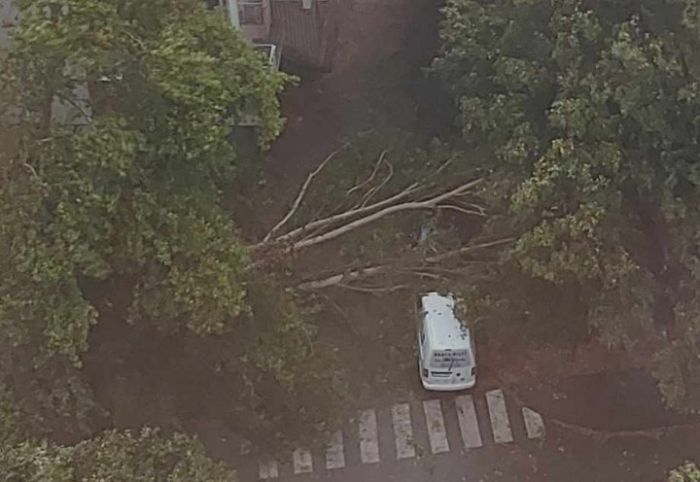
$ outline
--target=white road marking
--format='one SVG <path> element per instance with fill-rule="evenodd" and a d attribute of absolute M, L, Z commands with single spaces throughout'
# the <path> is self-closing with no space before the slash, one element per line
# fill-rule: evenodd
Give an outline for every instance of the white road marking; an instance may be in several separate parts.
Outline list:
<path fill-rule="evenodd" d="M 259 479 L 264 480 L 274 479 L 279 477 L 279 471 L 277 461 L 273 460 L 268 460 L 270 461 L 263 463 L 262 461 L 259 465 Z"/>
<path fill-rule="evenodd" d="M 250 454 L 252 445 L 250 441 L 244 439 L 244 440 L 241 441 L 240 448 L 240 455 L 245 456 Z"/>
<path fill-rule="evenodd" d="M 343 468 L 345 465 L 345 461 L 343 437 L 342 431 L 338 430 L 332 434 L 328 442 L 326 450 L 326 466 L 328 470 Z"/>
<path fill-rule="evenodd" d="M 416 452 L 413 440 L 413 434 L 410 413 L 410 405 L 406 403 L 404 404 L 397 404 L 392 407 L 392 416 L 397 458 L 400 459 L 412 458 L 416 456 Z"/>
<path fill-rule="evenodd" d="M 543 420 L 540 414 L 527 407 L 523 406 L 522 408 L 522 412 L 526 428 L 527 435 L 529 439 L 538 438 L 543 438 L 545 434 L 545 429 Z"/>
<path fill-rule="evenodd" d="M 447 439 L 445 425 L 440 400 L 429 400 L 423 402 L 423 404 L 431 449 L 433 454 L 449 452 L 449 444 Z"/>
<path fill-rule="evenodd" d="M 379 451 L 376 413 L 374 409 L 360 411 L 359 418 L 360 455 L 362 463 L 367 464 L 379 462 Z"/>
<path fill-rule="evenodd" d="M 455 401 L 459 423 L 460 430 L 464 446 L 466 449 L 478 447 L 482 446 L 483 444 L 480 432 L 473 399 L 471 395 L 461 395 L 456 397 Z"/>
<path fill-rule="evenodd" d="M 297 448 L 293 453 L 293 466 L 294 474 L 298 474 L 309 473 L 313 471 L 313 465 L 312 456 L 309 450 L 305 449 Z"/>
<path fill-rule="evenodd" d="M 498 389 L 487 392 L 486 397 L 495 443 L 504 443 L 513 441 L 513 436 L 507 412 L 504 394 L 502 390 Z"/>

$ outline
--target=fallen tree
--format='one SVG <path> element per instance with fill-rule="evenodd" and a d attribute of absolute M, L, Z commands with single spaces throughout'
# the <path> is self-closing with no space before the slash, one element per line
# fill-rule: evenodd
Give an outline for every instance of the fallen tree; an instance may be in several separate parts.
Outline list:
<path fill-rule="evenodd" d="M 298 284 L 296 288 L 307 291 L 335 287 L 352 287 L 351 283 L 370 278 L 391 273 L 399 276 L 434 277 L 444 277 L 444 275 L 451 275 L 460 274 L 459 270 L 452 265 L 452 269 L 444 269 L 434 266 L 477 251 L 506 245 L 515 241 L 511 236 L 487 242 L 476 243 L 429 257 L 417 257 L 415 261 L 417 265 L 405 267 L 401 261 L 383 265 L 352 268 L 318 279 L 310 280 Z M 462 260 L 462 265 L 469 264 L 469 260 Z M 359 286 L 354 289 L 364 289 Z"/>
<path fill-rule="evenodd" d="M 476 189 L 484 182 L 484 177 L 470 177 L 446 187 L 446 178 L 439 178 L 449 164 L 449 160 L 423 176 L 424 181 L 387 187 L 395 172 L 387 157 L 387 150 L 382 151 L 369 176 L 357 182 L 345 191 L 347 197 L 345 209 L 298 223 L 285 230 L 298 217 L 300 209 L 312 188 L 312 184 L 345 146 L 329 155 L 305 179 L 289 209 L 260 242 L 250 246 L 255 267 L 263 269 L 275 265 L 281 258 L 296 256 L 307 249 L 354 234 L 377 225 L 387 218 L 413 212 L 428 212 L 455 211 L 467 216 L 482 218 L 487 216 L 485 207 L 477 203 Z M 302 275 L 302 280 L 291 288 L 307 291 L 336 287 L 373 291 L 385 291 L 393 288 L 361 286 L 358 282 L 383 275 L 397 275 L 402 276 L 442 278 L 446 270 L 440 270 L 439 265 L 450 262 L 453 274 L 456 262 L 466 255 L 479 251 L 506 245 L 513 241 L 513 237 L 502 237 L 497 239 L 475 242 L 452 249 L 445 249 L 429 255 L 419 249 L 414 249 L 408 257 L 397 257 L 380 264 L 358 263 L 340 268 L 330 273 L 313 276 Z M 378 173 L 382 165 L 389 166 L 387 175 L 382 177 Z M 376 198 L 383 193 L 382 197 L 370 203 L 371 199 Z M 464 200 L 470 194 L 472 199 Z"/>

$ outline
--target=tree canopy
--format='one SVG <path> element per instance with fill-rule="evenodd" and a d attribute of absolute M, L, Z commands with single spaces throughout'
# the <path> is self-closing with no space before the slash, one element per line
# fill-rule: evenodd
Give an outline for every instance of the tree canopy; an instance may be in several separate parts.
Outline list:
<path fill-rule="evenodd" d="M 668 478 L 668 482 L 695 482 L 700 481 L 700 471 L 694 463 L 689 462 L 682 465 L 671 471 Z"/>
<path fill-rule="evenodd" d="M 48 480 L 58 482 L 85 482 L 99 480 L 126 482 L 138 481 L 153 482 L 165 480 L 187 482 L 233 482 L 237 480 L 233 472 L 222 464 L 211 460 L 205 454 L 201 444 L 183 435 L 166 436 L 154 430 L 145 429 L 137 434 L 126 432 L 106 432 L 95 438 L 81 442 L 74 446 L 66 447 L 43 443 L 24 442 L 13 446 L 5 446 L 0 453 L 0 480 L 7 481 Z"/>
<path fill-rule="evenodd" d="M 698 55 L 700 24 L 696 2 L 680 0 L 604 1 L 503 1 L 450 0 L 445 9 L 442 53 L 433 66 L 458 103 L 464 138 L 468 143 L 489 147 L 478 163 L 490 175 L 482 195 L 489 198 L 492 213 L 485 232 L 509 233 L 517 238 L 514 244 L 503 252 L 500 261 L 471 293 L 479 318 L 537 325 L 559 317 L 559 332 L 595 332 L 610 344 L 630 346 L 668 331 L 672 342 L 658 342 L 656 371 L 668 400 L 676 407 L 699 408 L 697 351 L 698 315 L 698 249 L 700 180 L 698 176 L 700 100 Z"/>
<path fill-rule="evenodd" d="M 81 369 L 92 336 L 115 317 L 140 337 L 152 332 L 176 337 L 191 378 L 206 378 L 214 384 L 193 382 L 202 398 L 225 381 L 236 389 L 213 396 L 254 431 L 283 439 L 280 427 L 299 434 L 330 419 L 322 404 L 337 402 L 343 384 L 328 348 L 315 343 L 316 330 L 308 319 L 319 299 L 298 294 L 339 285 L 372 292 L 384 287 L 352 285 L 357 280 L 382 277 L 398 290 L 409 275 L 423 280 L 468 279 L 467 306 L 476 320 L 516 324 L 538 337 L 599 335 L 607 342 L 633 348 L 651 340 L 655 373 L 669 402 L 683 408 L 699 408 L 700 292 L 698 133 L 700 126 L 700 13 L 692 0 L 595 1 L 497 0 L 448 0 L 443 28 L 443 50 L 433 69 L 449 88 L 459 109 L 463 138 L 451 148 L 343 159 L 344 149 L 332 154 L 307 178 L 286 214 L 262 239 L 246 241 L 232 218 L 250 206 L 222 201 L 249 161 L 246 147 L 232 133 L 252 112 L 259 118 L 259 147 L 267 147 L 283 126 L 277 96 L 289 78 L 272 70 L 217 12 L 208 11 L 200 0 L 18 0 L 23 15 L 12 33 L 11 49 L 0 55 L 0 389 L 0 441 L 12 447 L 0 460 L 19 477 L 42 477 L 47 469 L 56 480 L 89 480 L 114 469 L 128 481 L 134 464 L 151 467 L 160 456 L 170 464 L 153 469 L 183 480 L 229 480 L 226 472 L 205 460 L 189 439 L 146 431 L 139 436 L 117 431 L 95 436 L 106 414 L 93 397 Z M 452 220 L 472 219 L 477 228 L 432 235 L 434 218 Z M 305 252 L 318 245 L 333 251 L 337 270 Z M 122 363 L 129 339 L 100 353 Z M 72 445 L 32 441 L 46 435 L 65 441 L 86 440 Z M 316 193 L 308 189 L 316 176 L 330 175 Z M 172 460 L 185 453 L 194 455 L 182 467 Z"/>
<path fill-rule="evenodd" d="M 19 0 L 20 20 L 12 29 L 10 49 L 0 54 L 0 271 L 0 383 L 21 406 L 32 434 L 74 440 L 104 425 L 104 410 L 96 403 L 80 369 L 96 323 L 128 323 L 136 329 L 155 326 L 161 333 L 199 336 L 202 341 L 229 347 L 217 360 L 204 348 L 200 360 L 210 376 L 217 366 L 226 366 L 226 374 L 243 386 L 229 402 L 248 420 L 261 422 L 260 433 L 277 434 L 281 417 L 317 422 L 323 413 L 306 392 L 313 380 L 336 377 L 325 356 L 311 346 L 313 331 L 292 298 L 251 266 L 249 252 L 223 203 L 223 190 L 230 189 L 240 167 L 250 162 L 250 147 L 234 136 L 242 120 L 256 116 L 258 145 L 264 149 L 283 127 L 277 95 L 291 78 L 274 70 L 232 27 L 221 11 L 208 10 L 201 0 L 158 0 L 146 2 L 127 0 Z M 279 402 L 274 410 L 260 401 L 260 390 Z M 298 374 L 314 372 L 315 377 L 298 378 Z M 322 385 L 332 393 L 333 382 Z"/>
<path fill-rule="evenodd" d="M 34 333 L 43 337 L 45 350 L 74 358 L 85 346 L 86 331 L 95 320 L 96 312 L 80 291 L 80 281 L 120 276 L 135 280 L 131 317 L 186 324 L 199 333 L 221 332 L 229 320 L 245 310 L 242 276 L 246 268 L 246 254 L 231 223 L 218 204 L 221 186 L 236 168 L 236 150 L 227 140 L 236 119 L 246 114 L 249 105 L 261 105 L 263 140 L 275 135 L 281 127 L 276 98 L 284 78 L 270 70 L 220 16 L 206 11 L 200 1 L 175 2 L 82 2 L 24 1 L 20 24 L 12 31 L 12 48 L 3 64 L 5 111 L 15 108 L 16 115 L 6 117 L 6 127 L 14 135 L 14 150 L 3 153 L 2 218 L 3 271 L 8 273 L 2 287 L 2 319 L 13 322 L 3 334 L 12 334 L 15 345 Z"/>

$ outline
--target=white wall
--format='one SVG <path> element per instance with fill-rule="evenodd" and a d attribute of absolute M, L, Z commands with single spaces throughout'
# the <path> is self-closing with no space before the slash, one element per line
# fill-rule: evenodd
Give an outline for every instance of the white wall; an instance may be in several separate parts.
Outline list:
<path fill-rule="evenodd" d="M 78 109 L 69 103 L 55 99 L 52 103 L 52 121 L 61 124 L 84 125 L 90 123 L 91 111 L 89 101 L 89 94 L 86 86 L 80 86 L 73 90 L 73 102 L 81 108 Z M 10 48 L 10 31 L 13 25 L 18 21 L 19 13 L 13 4 L 11 0 L 0 0 L 0 50 Z"/>
<path fill-rule="evenodd" d="M 16 21 L 18 13 L 11 0 L 0 0 L 0 48 L 9 48 L 9 33 L 10 25 Z"/>
<path fill-rule="evenodd" d="M 238 9 L 238 0 L 222 0 L 226 5 L 232 25 L 236 28 L 240 28 L 240 23 Z"/>

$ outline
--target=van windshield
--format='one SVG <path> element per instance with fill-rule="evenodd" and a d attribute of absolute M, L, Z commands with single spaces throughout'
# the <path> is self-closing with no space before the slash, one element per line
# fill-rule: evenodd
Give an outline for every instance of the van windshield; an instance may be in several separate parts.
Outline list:
<path fill-rule="evenodd" d="M 442 350 L 434 351 L 431 358 L 431 368 L 443 369 L 460 368 L 469 366 L 471 362 L 469 351 L 465 349 L 463 350 Z"/>

